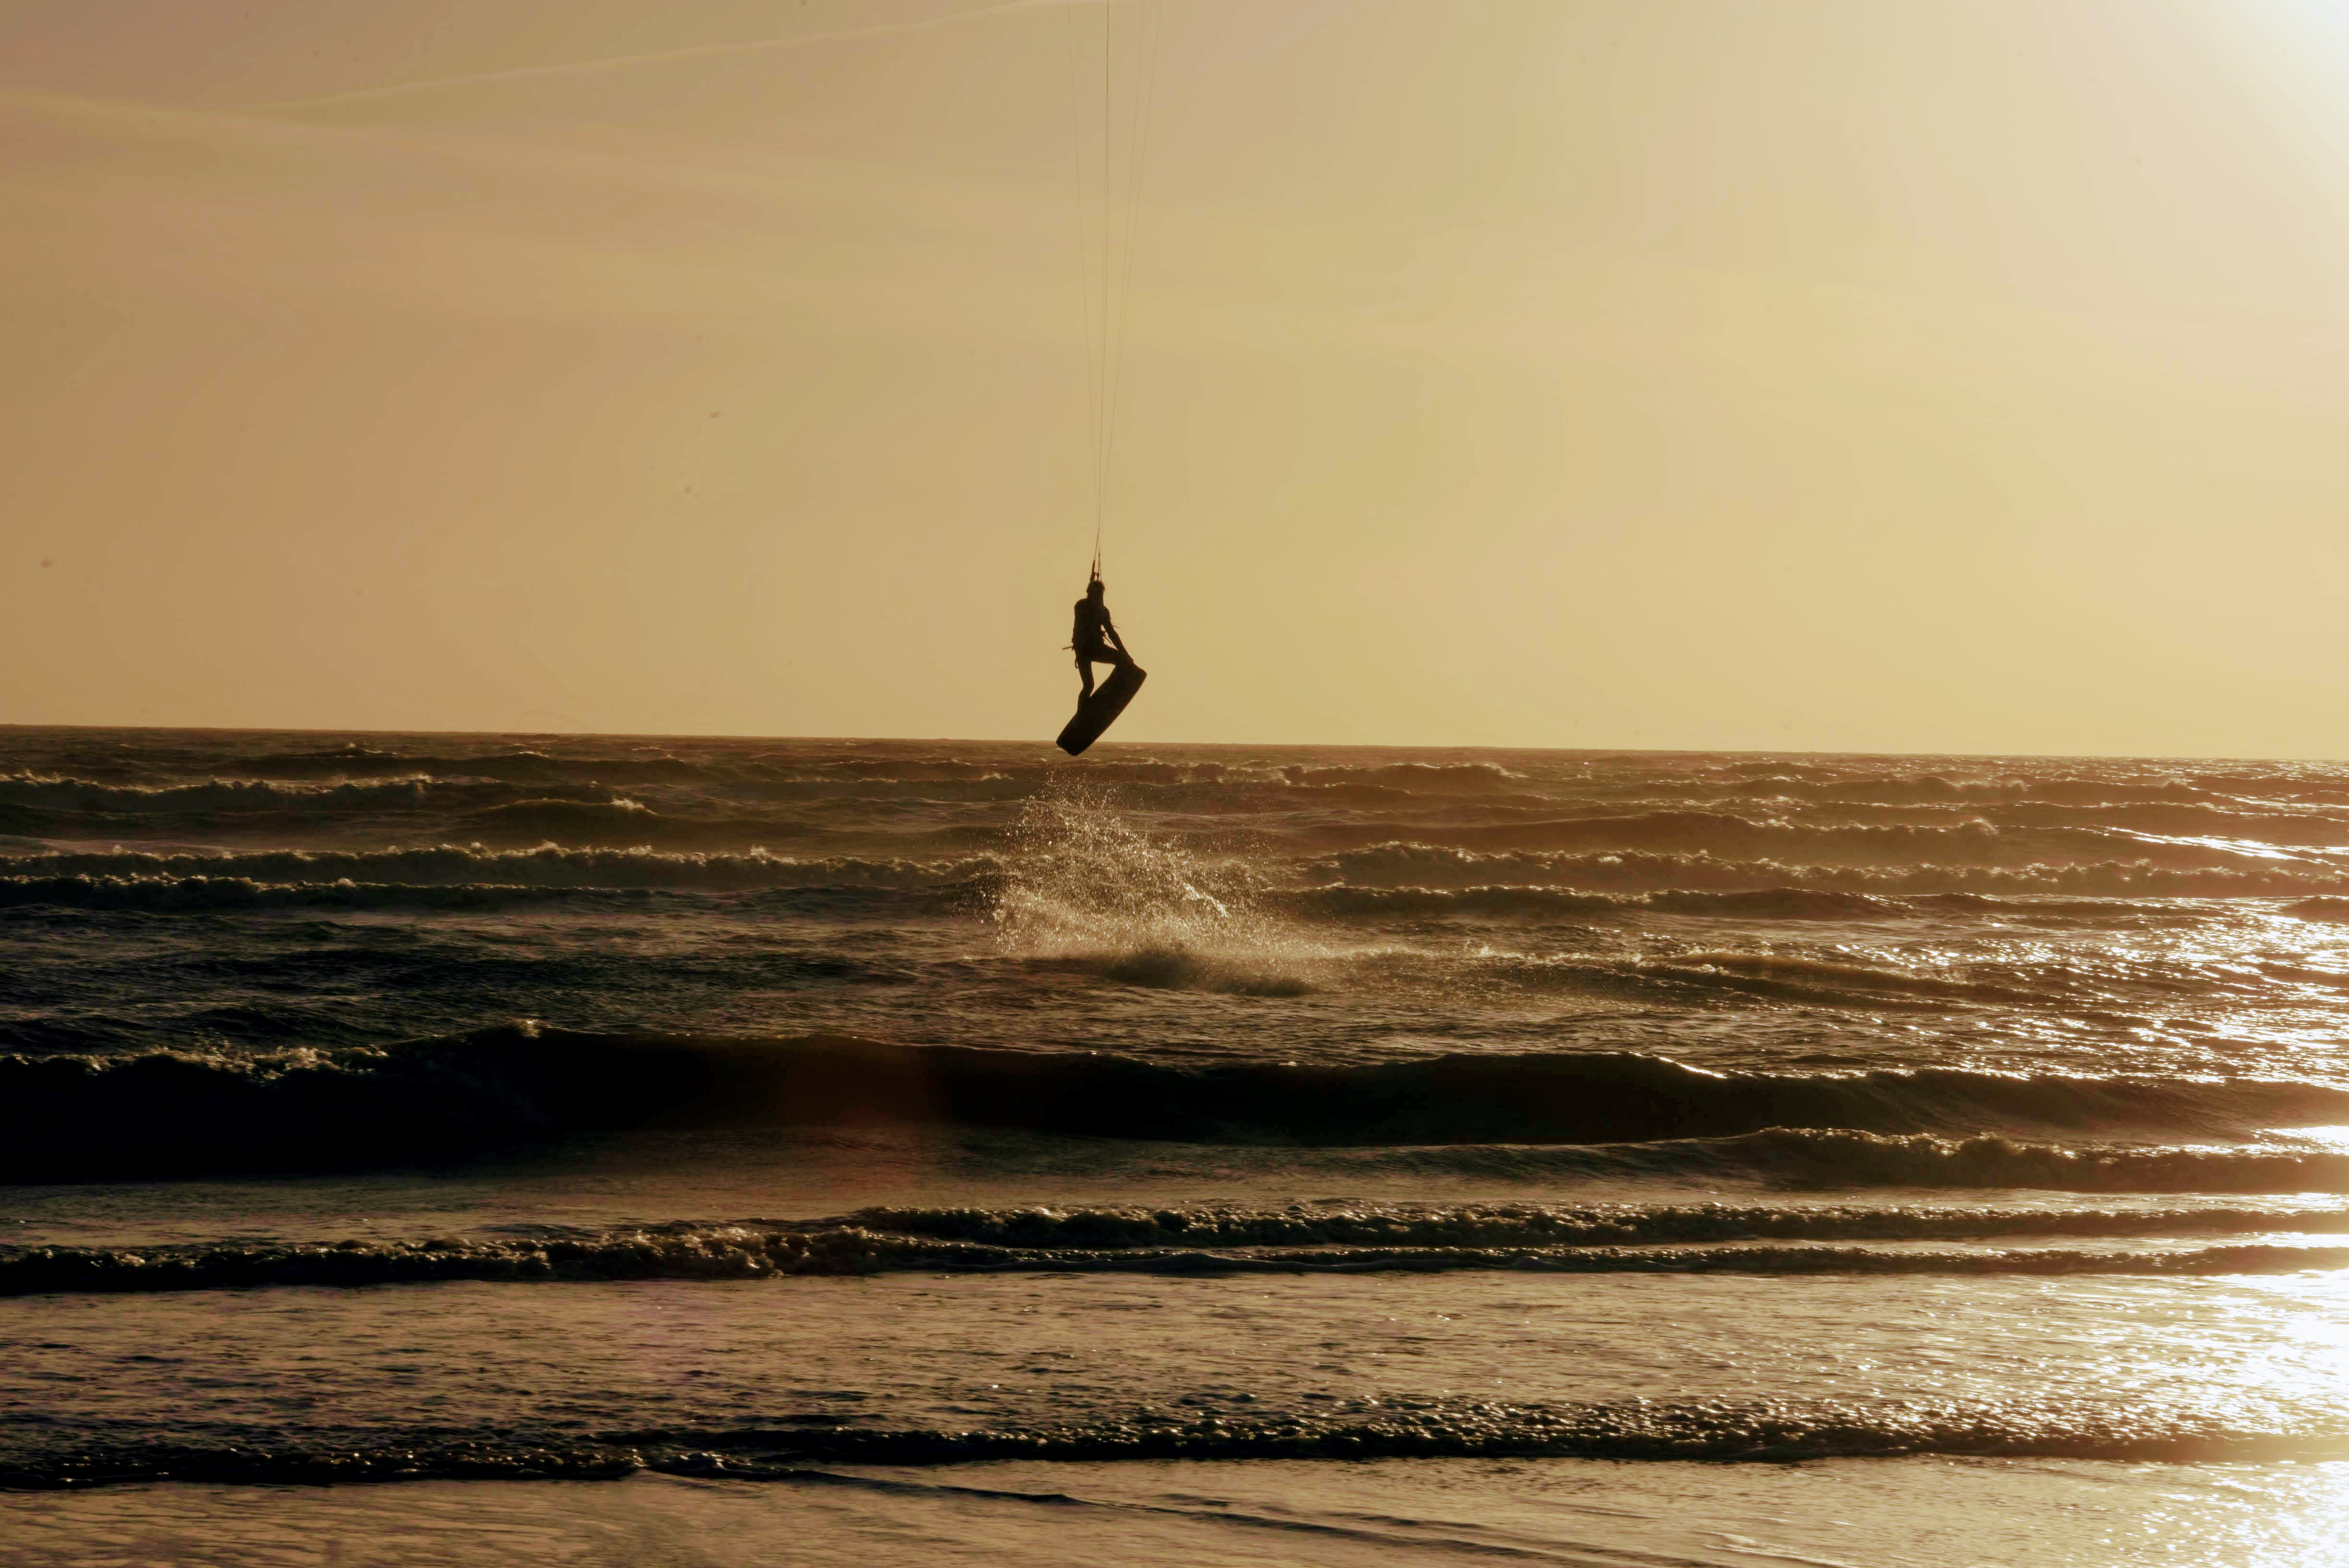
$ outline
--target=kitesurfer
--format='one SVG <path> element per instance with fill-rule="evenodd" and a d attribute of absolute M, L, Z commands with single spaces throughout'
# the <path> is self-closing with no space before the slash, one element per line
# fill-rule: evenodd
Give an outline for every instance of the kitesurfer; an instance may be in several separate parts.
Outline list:
<path fill-rule="evenodd" d="M 1072 647 L 1081 682 L 1081 701 L 1092 696 L 1094 686 L 1092 666 L 1097 662 L 1120 667 L 1133 665 L 1106 607 L 1103 583 L 1097 575 L 1091 578 L 1085 597 L 1075 603 Z"/>

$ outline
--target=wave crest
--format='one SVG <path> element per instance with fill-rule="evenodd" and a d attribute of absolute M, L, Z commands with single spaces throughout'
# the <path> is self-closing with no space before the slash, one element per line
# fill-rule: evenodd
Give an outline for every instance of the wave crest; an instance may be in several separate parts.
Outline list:
<path fill-rule="evenodd" d="M 2205 1275 L 2349 1267 L 2349 1249 L 2265 1244 L 2191 1247 L 2157 1251 L 2050 1248 L 1936 1251 L 1837 1246 L 1594 1244 L 1579 1239 L 1551 1242 L 1237 1244 L 1203 1237 L 1172 1245 L 1126 1242 L 1105 1247 L 1018 1245 L 840 1227 L 790 1231 L 739 1225 L 700 1229 L 667 1228 L 544 1241 L 345 1241 L 314 1246 L 259 1245 L 115 1249 L 43 1247 L 0 1258 L 0 1297 L 62 1293 L 133 1293 L 276 1286 L 357 1287 L 460 1281 L 511 1282 L 588 1282 L 624 1280 L 761 1280 L 893 1272 L 1106 1272 L 1191 1275 L 1508 1271 L 1576 1273 L 1857 1274 Z"/>
<path fill-rule="evenodd" d="M 1554 853 L 1516 848 L 1490 852 L 1410 840 L 1394 840 L 1309 859 L 1302 872 L 1315 881 L 1366 888 L 1550 887 L 1615 893 L 1760 893 L 1789 888 L 1849 893 L 1873 898 L 1968 894 L 1985 897 L 2169 898 L 2349 895 L 2349 874 L 2302 865 L 2236 868 L 2174 868 L 2147 859 L 2001 866 L 1944 864 L 1826 866 L 1772 859 L 1736 859 L 1704 851 L 1684 854 L 1627 850 L 1593 853 Z"/>
<path fill-rule="evenodd" d="M 225 878 L 260 884 L 309 885 L 340 883 L 451 887 L 472 885 L 598 889 L 636 888 L 715 891 L 830 887 L 926 890 L 988 881 L 1000 875 L 1003 862 L 993 855 L 932 860 L 845 857 L 793 857 L 755 848 L 740 852 L 679 852 L 639 846 L 599 848 L 540 845 L 523 849 L 445 844 L 429 847 L 363 851 L 291 850 L 201 855 L 133 852 L 60 853 L 0 857 L 0 877 L 28 882 L 77 878 L 132 881 Z"/>
<path fill-rule="evenodd" d="M 1626 1461 L 1775 1461 L 1939 1454 L 2179 1462 L 2332 1459 L 2349 1451 L 2349 1426 L 2339 1410 L 2283 1411 L 2233 1407 L 2224 1416 L 2155 1401 L 1749 1399 L 1639 1399 L 1554 1405 L 1444 1400 L 1381 1407 L 1378 1400 L 1348 1400 L 1333 1410 L 1248 1409 L 1188 1416 L 1156 1410 L 1035 1428 L 859 1429 L 767 1425 L 656 1428 L 535 1438 L 500 1430 L 457 1438 L 442 1430 L 378 1434 L 371 1443 L 292 1447 L 175 1442 L 46 1443 L 12 1451 L 0 1487 L 36 1489 L 157 1480 L 271 1484 L 428 1479 L 616 1479 L 643 1470 L 739 1480 L 844 1478 L 810 1464 L 937 1465 L 996 1459 L 1120 1461 L 1551 1456 Z"/>
<path fill-rule="evenodd" d="M 2216 1179 L 2215 1190 L 2310 1190 L 2341 1184 L 2349 1157 L 2234 1152 L 2223 1170 L 2207 1159 L 2132 1150 L 2085 1154 L 2002 1140 L 2064 1128 L 2108 1138 L 2178 1129 L 2240 1137 L 2260 1127 L 2349 1123 L 2349 1092 L 2284 1081 L 2009 1075 L 1942 1069 L 1825 1075 L 1714 1074 L 1634 1054 L 1456 1054 L 1354 1066 L 1262 1063 L 1185 1068 L 1106 1054 L 894 1045 L 833 1034 L 776 1040 L 579 1033 L 523 1024 L 403 1044 L 237 1054 L 164 1052 L 117 1056 L 0 1056 L 0 1172 L 18 1178 L 393 1163 L 466 1154 L 579 1129 L 640 1127 L 993 1126 L 1060 1135 L 1288 1146 L 1604 1145 L 1665 1175 L 1740 1165 L 1787 1179 L 1888 1184 L 2075 1187 L 2083 1181 L 2166 1191 Z"/>

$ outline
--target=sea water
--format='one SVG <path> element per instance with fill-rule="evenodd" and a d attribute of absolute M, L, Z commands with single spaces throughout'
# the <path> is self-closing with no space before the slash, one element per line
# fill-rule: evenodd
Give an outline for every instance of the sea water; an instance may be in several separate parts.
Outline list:
<path fill-rule="evenodd" d="M 2349 766 L 2261 763 L 1102 746 L 1079 763 L 1028 744 L 12 729 L 0 737 L 0 1561 L 32 1563 L 2305 1563 L 2336 1560 L 2349 1502 Z"/>

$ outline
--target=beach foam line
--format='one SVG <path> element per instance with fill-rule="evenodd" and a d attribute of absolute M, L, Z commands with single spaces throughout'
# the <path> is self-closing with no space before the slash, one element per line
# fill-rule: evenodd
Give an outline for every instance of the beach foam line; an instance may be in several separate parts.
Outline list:
<path fill-rule="evenodd" d="M 1275 1247 L 1386 1246 L 1478 1248 L 1700 1244 L 1771 1240 L 1907 1241 L 2024 1236 L 2108 1239 L 2288 1232 L 2349 1233 L 2349 1207 L 2281 1205 L 2093 1209 L 1997 1206 L 1912 1206 L 1700 1203 L 1564 1205 L 1519 1203 L 1419 1206 L 1323 1201 L 1274 1210 L 1214 1206 L 1144 1207 L 870 1208 L 824 1222 L 888 1233 L 1022 1248 Z"/>
<path fill-rule="evenodd" d="M 1304 1240 L 1236 1245 L 1216 1235 L 1226 1226 L 1205 1225 L 1195 1245 L 1126 1241 L 1112 1245 L 1009 1245 L 846 1224 L 790 1230 L 741 1225 L 629 1231 L 543 1240 L 347 1241 L 320 1245 L 236 1244 L 148 1248 L 37 1247 L 0 1254 L 0 1297 L 47 1294 L 113 1294 L 273 1287 L 360 1287 L 457 1282 L 544 1283 L 654 1280 L 756 1280 L 905 1272 L 1112 1272 L 1177 1277 L 1513 1271 L 1582 1274 L 2191 1276 L 2274 1273 L 2349 1267 L 2349 1248 L 2261 1242 L 2131 1251 L 2044 1247 L 1936 1251 L 1828 1244 L 1622 1245 L 1598 1240 L 1598 1225 L 1565 1241 L 1513 1245 L 1489 1235 L 1479 1244 L 1342 1244 Z"/>
<path fill-rule="evenodd" d="M 1179 1459 L 1252 1460 L 1467 1457 L 1562 1457 L 1637 1461 L 1763 1462 L 1935 1455 L 2189 1462 L 2333 1459 L 2349 1452 L 2349 1421 L 2332 1410 L 2215 1415 L 2158 1404 L 2044 1401 L 1633 1400 L 1568 1405 L 1413 1402 L 1324 1413 L 1257 1409 L 1179 1417 L 1151 1409 L 1096 1421 L 969 1428 L 651 1428 L 540 1438 L 502 1432 L 453 1440 L 447 1432 L 388 1433 L 304 1445 L 275 1441 L 20 1443 L 0 1451 L 0 1489 L 50 1490 L 168 1480 L 219 1483 L 318 1484 L 424 1480 L 616 1480 L 641 1471 L 746 1480 L 854 1482 L 814 1467 L 829 1464 L 930 1466 L 994 1459 L 1092 1462 Z"/>

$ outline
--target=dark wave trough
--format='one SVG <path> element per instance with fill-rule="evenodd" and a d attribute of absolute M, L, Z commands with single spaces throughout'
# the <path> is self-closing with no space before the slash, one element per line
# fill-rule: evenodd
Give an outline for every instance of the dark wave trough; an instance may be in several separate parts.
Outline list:
<path fill-rule="evenodd" d="M 918 1126 L 1005 1127 L 1093 1137 L 1307 1145 L 1614 1144 L 1723 1139 L 1781 1129 L 1870 1137 L 2066 1132 L 2111 1138 L 2183 1133 L 2240 1137 L 2260 1127 L 2349 1121 L 2349 1092 L 2289 1081 L 2013 1075 L 1944 1069 L 1810 1075 L 1715 1073 L 1622 1052 L 1457 1054 L 1358 1066 L 1249 1063 L 1189 1068 L 1109 1054 L 896 1045 L 835 1035 L 768 1041 L 586 1033 L 517 1025 L 398 1045 L 242 1054 L 0 1057 L 0 1168 L 20 1179 L 150 1171 L 221 1170 L 443 1158 L 590 1128 Z M 1916 1158 L 1903 1146 L 1863 1142 L 1857 1153 L 1892 1166 Z M 2271 1157 L 2239 1154 L 2249 1169 Z"/>

